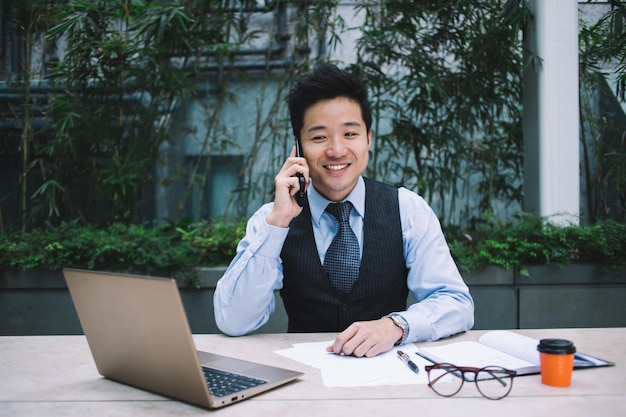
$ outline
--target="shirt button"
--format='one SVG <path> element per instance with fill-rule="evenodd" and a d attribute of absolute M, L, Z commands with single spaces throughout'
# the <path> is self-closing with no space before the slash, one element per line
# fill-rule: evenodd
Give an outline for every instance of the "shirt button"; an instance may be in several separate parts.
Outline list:
<path fill-rule="evenodd" d="M 342 311 L 345 312 L 348 310 L 348 304 L 346 303 L 342 303 L 341 308 Z"/>

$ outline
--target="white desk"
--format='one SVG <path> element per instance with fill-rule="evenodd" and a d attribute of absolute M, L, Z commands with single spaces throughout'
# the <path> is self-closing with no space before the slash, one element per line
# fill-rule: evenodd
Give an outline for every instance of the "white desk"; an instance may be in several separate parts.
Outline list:
<path fill-rule="evenodd" d="M 623 367 L 626 362 L 626 328 L 572 329 L 514 330 L 534 338 L 557 337 L 573 340 L 579 351 L 613 361 L 615 366 L 574 371 L 571 388 L 553 388 L 541 384 L 539 375 L 516 377 L 511 394 L 502 400 L 494 401 L 482 398 L 473 384 L 465 384 L 461 392 L 452 398 L 439 397 L 426 385 L 337 388 L 326 388 L 318 370 L 276 354 L 275 350 L 289 348 L 294 343 L 331 340 L 332 334 L 266 334 L 232 338 L 221 335 L 194 335 L 197 348 L 302 371 L 306 374 L 293 383 L 216 411 L 209 411 L 104 379 L 97 372 L 84 336 L 30 336 L 0 337 L 0 416 L 91 416 L 190 416 L 216 412 L 221 416 L 271 417 L 292 416 L 458 416 L 569 416 L 624 416 L 626 412 L 626 374 Z M 456 337 L 451 341 L 476 340 L 484 331 L 474 331 Z M 450 343 L 446 340 L 433 343 Z"/>

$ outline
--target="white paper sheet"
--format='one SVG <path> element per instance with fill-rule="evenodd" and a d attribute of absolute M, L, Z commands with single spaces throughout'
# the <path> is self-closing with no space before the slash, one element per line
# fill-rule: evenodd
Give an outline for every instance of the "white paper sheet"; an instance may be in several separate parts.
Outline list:
<path fill-rule="evenodd" d="M 316 368 L 320 369 L 326 387 L 343 387 L 366 386 L 423 384 L 427 383 L 427 376 L 423 366 L 431 362 L 429 362 L 415 354 L 416 348 L 412 345 L 401 346 L 372 358 L 360 358 L 349 356 L 338 355 L 326 352 L 326 347 L 332 344 L 332 340 L 325 342 L 295 344 L 293 348 L 276 351 L 277 353 L 294 360 Z M 401 350 L 410 356 L 411 360 L 418 365 L 420 371 L 417 375 L 398 357 L 397 350 Z"/>

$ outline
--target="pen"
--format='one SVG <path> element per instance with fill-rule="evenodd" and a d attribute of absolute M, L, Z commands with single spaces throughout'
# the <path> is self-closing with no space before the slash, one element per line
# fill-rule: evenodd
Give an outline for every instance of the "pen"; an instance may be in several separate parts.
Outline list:
<path fill-rule="evenodd" d="M 398 349 L 397 353 L 400 359 L 408 365 L 410 369 L 416 373 L 419 373 L 419 369 L 417 365 L 412 361 L 410 360 L 409 356 L 402 351 Z"/>

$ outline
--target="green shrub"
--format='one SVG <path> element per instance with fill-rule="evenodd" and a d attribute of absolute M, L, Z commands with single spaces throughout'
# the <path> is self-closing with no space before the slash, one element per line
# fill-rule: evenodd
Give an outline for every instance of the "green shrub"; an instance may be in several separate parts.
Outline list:
<path fill-rule="evenodd" d="M 175 226 L 171 225 L 155 227 L 115 224 L 105 228 L 71 222 L 26 232 L 0 233 L 0 269 L 17 269 L 22 270 L 42 268 L 56 270 L 66 267 L 147 273 L 155 275 L 184 277 L 196 282 L 196 267 L 227 265 L 235 255 L 236 245 L 245 233 L 245 221 L 235 222 L 201 222 Z M 541 264 L 563 265 L 574 262 L 599 262 L 611 270 L 626 265 L 626 223 L 610 220 L 590 225 L 556 225 L 544 218 L 528 214 L 520 214 L 514 222 L 484 221 L 471 230 L 451 229 L 445 230 L 451 252 L 461 270 L 471 273 L 491 264 L 515 269 L 522 274 L 528 274 L 526 266 Z"/>
<path fill-rule="evenodd" d="M 149 274 L 195 278 L 193 272 L 197 266 L 226 265 L 234 255 L 237 242 L 242 238 L 245 231 L 245 223 L 204 223 L 191 224 L 183 228 L 174 226 L 148 227 L 133 225 L 114 224 L 105 228 L 71 222 L 56 227 L 50 226 L 28 232 L 4 233 L 0 234 L 0 269 L 16 269 L 23 270 L 41 268 L 56 270 L 66 267 L 123 271 L 138 271 Z"/>
<path fill-rule="evenodd" d="M 513 268 L 523 275 L 528 275 L 527 266 L 541 264 L 552 264 L 563 265 L 575 262 L 600 262 L 610 271 L 626 265 L 626 223 L 611 220 L 589 225 L 558 225 L 540 216 L 522 213 L 513 222 L 485 221 L 469 231 L 455 230 L 447 230 L 446 233 L 452 254 L 460 269 L 471 272 L 481 269 L 488 265 L 496 265 L 506 268 Z"/>

